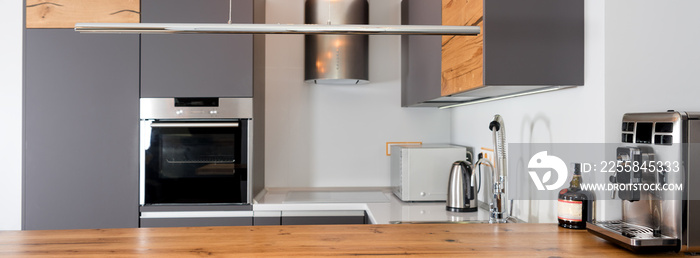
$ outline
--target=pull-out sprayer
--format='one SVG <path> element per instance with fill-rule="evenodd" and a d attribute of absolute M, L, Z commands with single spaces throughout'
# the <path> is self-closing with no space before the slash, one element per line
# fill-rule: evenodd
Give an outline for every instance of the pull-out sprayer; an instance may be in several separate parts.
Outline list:
<path fill-rule="evenodd" d="M 506 203 L 504 199 L 506 198 L 506 184 L 507 168 L 505 130 L 503 118 L 497 114 L 489 125 L 489 129 L 492 131 L 492 135 L 494 147 L 494 166 L 492 175 L 493 185 L 493 198 L 490 204 L 489 203 L 491 213 L 490 220 L 489 218 L 490 223 L 505 223 L 512 214 L 512 200 L 510 203 L 510 210 L 508 214 L 505 214 L 506 208 Z"/>

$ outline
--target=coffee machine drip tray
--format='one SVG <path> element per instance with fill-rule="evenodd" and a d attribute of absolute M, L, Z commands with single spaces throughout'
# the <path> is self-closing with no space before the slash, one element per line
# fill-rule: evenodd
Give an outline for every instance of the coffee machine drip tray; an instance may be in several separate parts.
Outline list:
<path fill-rule="evenodd" d="M 652 228 L 632 224 L 616 220 L 618 221 L 606 221 L 588 222 L 586 226 L 588 231 L 598 236 L 622 246 L 633 251 L 660 250 L 675 250 L 679 245 L 679 239 L 666 236 L 654 231 Z"/>

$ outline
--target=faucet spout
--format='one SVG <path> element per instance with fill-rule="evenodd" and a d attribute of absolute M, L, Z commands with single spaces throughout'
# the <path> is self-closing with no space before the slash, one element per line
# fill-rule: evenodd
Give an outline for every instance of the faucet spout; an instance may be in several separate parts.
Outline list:
<path fill-rule="evenodd" d="M 507 166 L 506 151 L 505 147 L 506 143 L 505 136 L 505 125 L 502 117 L 497 114 L 489 125 L 489 129 L 492 131 L 492 135 L 494 147 L 494 163 L 492 167 L 493 193 L 492 199 L 489 205 L 491 214 L 489 221 L 491 223 L 505 223 L 512 214 L 512 203 L 510 206 L 510 212 L 506 215 L 506 186 Z"/>

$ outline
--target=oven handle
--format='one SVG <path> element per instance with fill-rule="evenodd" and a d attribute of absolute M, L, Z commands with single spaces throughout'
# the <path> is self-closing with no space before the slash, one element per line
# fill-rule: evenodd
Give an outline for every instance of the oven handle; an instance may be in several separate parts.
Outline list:
<path fill-rule="evenodd" d="M 151 127 L 164 128 L 173 128 L 194 127 L 199 127 L 197 128 L 205 127 L 209 128 L 210 127 L 239 127 L 239 123 L 235 122 L 231 123 L 151 123 Z"/>

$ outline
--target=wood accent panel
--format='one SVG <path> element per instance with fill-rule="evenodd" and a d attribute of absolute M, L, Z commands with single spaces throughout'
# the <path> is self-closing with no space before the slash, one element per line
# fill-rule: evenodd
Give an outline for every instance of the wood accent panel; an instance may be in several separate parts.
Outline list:
<path fill-rule="evenodd" d="M 74 28 L 75 23 L 92 23 L 96 22 L 113 23 L 136 23 L 140 22 L 140 0 L 26 0 L 26 28 Z"/>
<path fill-rule="evenodd" d="M 483 36 L 484 32 L 483 11 L 483 0 L 442 0 L 442 25 L 449 25 L 472 26 L 480 26 L 482 30 L 478 36 L 442 36 L 441 87 L 441 95 L 445 96 L 471 89 L 477 88 L 483 85 Z"/>
<path fill-rule="evenodd" d="M 0 231 L 0 257 L 30 257 L 200 257 L 205 256 L 222 257 L 297 256 L 295 257 L 390 255 L 406 256 L 457 257 L 473 256 L 482 257 L 637 257 L 633 253 L 582 230 L 565 229 L 553 224 L 405 224 L 401 225 L 336 225 L 212 227 L 105 229 L 36 231 Z M 661 257 L 684 256 L 676 253 L 656 253 L 648 256 Z"/>

